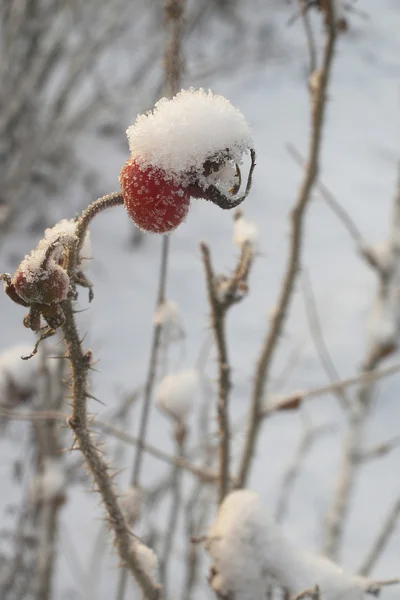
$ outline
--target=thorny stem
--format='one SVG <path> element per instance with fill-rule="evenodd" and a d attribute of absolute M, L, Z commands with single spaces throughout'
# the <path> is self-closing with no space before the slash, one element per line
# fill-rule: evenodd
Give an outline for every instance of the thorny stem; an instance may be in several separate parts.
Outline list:
<path fill-rule="evenodd" d="M 273 318 L 261 351 L 256 368 L 254 387 L 251 402 L 247 434 L 238 472 L 238 487 L 244 487 L 248 479 L 262 420 L 262 405 L 271 365 L 292 297 L 297 274 L 300 267 L 304 217 L 311 198 L 311 193 L 317 177 L 326 105 L 327 92 L 334 52 L 336 33 L 332 0 L 326 1 L 327 16 L 326 35 L 325 45 L 321 68 L 317 74 L 317 84 L 311 98 L 311 132 L 307 166 L 297 200 L 290 216 L 291 230 L 289 254 L 286 269 Z"/>
<path fill-rule="evenodd" d="M 210 251 L 206 243 L 200 245 L 204 265 L 209 303 L 211 311 L 211 325 L 214 335 L 218 356 L 218 399 L 217 408 L 219 443 L 219 466 L 218 499 L 220 504 L 228 492 L 230 477 L 229 473 L 230 455 L 230 430 L 228 406 L 231 387 L 231 372 L 226 341 L 225 320 L 226 314 L 230 306 L 239 301 L 247 290 L 246 282 L 252 261 L 253 252 L 250 244 L 244 244 L 237 266 L 232 276 L 228 282 L 220 298 L 218 294 L 217 284 L 211 260 Z"/>
<path fill-rule="evenodd" d="M 76 437 L 80 450 L 85 458 L 102 498 L 114 536 L 114 542 L 122 563 L 129 569 L 148 600 L 158 600 L 160 596 L 160 588 L 143 568 L 134 546 L 134 539 L 116 498 L 117 497 L 107 465 L 101 454 L 96 446 L 88 429 L 87 405 L 87 386 L 88 372 L 91 366 L 92 358 L 90 351 L 84 352 L 81 343 L 73 314 L 72 304 L 70 300 L 65 300 L 62 305 L 65 316 L 65 322 L 62 328 L 70 359 L 72 374 L 72 414 L 68 422 Z"/>
<path fill-rule="evenodd" d="M 79 262 L 77 259 L 84 243 L 86 234 L 89 226 L 94 217 L 104 210 L 117 206 L 120 206 L 124 204 L 123 198 L 120 192 L 115 192 L 99 198 L 93 202 L 85 209 L 77 222 L 75 230 L 75 235 L 77 238 L 77 242 L 74 248 L 70 248 L 69 256 L 67 258 L 67 265 L 66 269 L 69 274 Z"/>

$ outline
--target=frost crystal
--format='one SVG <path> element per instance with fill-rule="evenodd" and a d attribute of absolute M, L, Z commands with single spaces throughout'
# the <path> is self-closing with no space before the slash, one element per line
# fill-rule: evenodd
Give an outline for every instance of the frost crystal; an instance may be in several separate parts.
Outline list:
<path fill-rule="evenodd" d="M 204 164 L 208 159 L 220 160 L 226 164 L 227 149 L 229 153 L 229 160 L 241 164 L 243 155 L 248 149 L 253 148 L 253 140 L 247 123 L 242 113 L 224 97 L 202 89 L 198 90 L 192 89 L 183 90 L 170 100 L 163 98 L 157 103 L 152 111 L 138 116 L 135 123 L 127 129 L 127 134 L 131 153 L 143 167 L 151 166 L 162 169 L 175 180 L 185 184 L 191 183 L 191 175 L 202 176 Z M 233 181 L 234 173 L 228 162 L 228 169 L 218 173 L 218 178 L 224 181 Z"/>
<path fill-rule="evenodd" d="M 258 242 L 259 236 L 259 232 L 256 222 L 248 220 L 240 213 L 237 217 L 234 222 L 233 231 L 233 240 L 236 245 L 240 248 L 246 243 L 250 243 L 254 247 L 256 247 Z"/>
<path fill-rule="evenodd" d="M 214 591 L 224 596 L 232 594 L 235 600 L 263 600 L 266 595 L 267 585 L 276 582 L 293 596 L 318 584 L 320 590 L 320 600 L 362 600 L 369 580 L 345 574 L 341 568 L 333 562 L 300 549 L 291 542 L 263 509 L 258 494 L 247 490 L 234 491 L 226 497 L 219 510 L 216 520 L 209 531 L 207 549 L 213 559 L 212 584 Z"/>
<path fill-rule="evenodd" d="M 156 395 L 157 402 L 161 410 L 162 410 L 174 418 L 181 421 L 187 418 L 193 405 L 196 396 L 199 390 L 200 380 L 199 372 L 193 368 L 187 370 L 183 370 L 167 376 L 163 378 L 158 387 Z"/>

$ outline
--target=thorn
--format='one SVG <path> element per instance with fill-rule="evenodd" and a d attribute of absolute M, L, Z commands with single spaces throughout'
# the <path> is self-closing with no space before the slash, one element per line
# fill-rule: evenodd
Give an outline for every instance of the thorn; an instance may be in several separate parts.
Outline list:
<path fill-rule="evenodd" d="M 86 393 L 86 397 L 95 401 L 99 403 L 104 406 L 108 406 L 106 404 L 93 395 L 87 392 Z"/>
<path fill-rule="evenodd" d="M 79 341 L 79 343 L 81 346 L 84 342 L 87 336 L 87 331 Z"/>

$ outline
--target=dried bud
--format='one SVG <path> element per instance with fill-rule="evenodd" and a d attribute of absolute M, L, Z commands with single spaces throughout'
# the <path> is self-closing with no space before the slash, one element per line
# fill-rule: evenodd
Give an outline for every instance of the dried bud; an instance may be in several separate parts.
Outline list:
<path fill-rule="evenodd" d="M 59 303 L 68 298 L 70 281 L 67 272 L 54 260 L 54 254 L 59 252 L 59 244 L 50 245 L 43 240 L 30 255 L 26 256 L 17 269 L 12 280 L 12 285 L 19 298 L 31 306 L 32 303 L 49 305 Z"/>

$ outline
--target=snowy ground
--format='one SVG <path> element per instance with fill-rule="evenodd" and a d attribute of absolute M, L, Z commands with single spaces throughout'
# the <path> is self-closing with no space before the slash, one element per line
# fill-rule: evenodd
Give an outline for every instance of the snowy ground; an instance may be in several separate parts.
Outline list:
<path fill-rule="evenodd" d="M 306 88 L 306 48 L 300 23 L 286 29 L 290 9 L 284 8 L 276 20 L 289 47 L 290 58 L 268 63 L 234 78 L 213 83 L 213 90 L 230 98 L 246 115 L 254 133 L 258 157 L 252 193 L 245 205 L 245 216 L 257 222 L 261 232 L 260 253 L 250 279 L 251 293 L 243 303 L 233 308 L 229 318 L 229 340 L 234 382 L 232 401 L 235 417 L 244 421 L 257 353 L 266 330 L 269 311 L 273 308 L 286 256 L 288 212 L 296 196 L 301 173 L 284 148 L 289 141 L 305 153 L 308 133 L 308 98 Z M 340 39 L 330 93 L 322 166 L 323 179 L 349 211 L 366 238 L 377 244 L 386 235 L 399 157 L 400 6 L 398 0 L 366 1 L 357 3 L 369 16 L 368 21 L 353 15 L 349 32 Z M 95 300 L 89 311 L 82 315 L 82 325 L 89 333 L 88 340 L 100 364 L 94 379 L 94 392 L 108 407 L 104 409 L 95 404 L 91 407 L 100 416 L 117 403 L 123 393 L 143 383 L 147 367 L 161 241 L 157 236 L 147 237 L 141 249 L 133 251 L 126 245 L 130 227 L 123 209 L 115 209 L 98 218 L 91 231 L 95 258 L 91 269 L 95 287 Z M 356 373 L 365 351 L 366 320 L 375 289 L 375 278 L 356 255 L 351 238 L 317 195 L 308 214 L 304 261 L 313 285 L 326 342 L 341 377 Z M 207 305 L 198 243 L 203 239 L 210 244 L 217 270 L 230 270 L 238 253 L 232 242 L 232 216 L 208 203 L 195 200 L 186 223 L 173 234 L 167 296 L 180 304 L 187 338 L 181 353 L 175 351 L 170 366 L 192 368 L 207 334 Z M 346 538 L 343 564 L 350 569 L 356 568 L 375 535 L 379 523 L 399 491 L 399 450 L 367 467 L 359 479 Z M 305 548 L 316 549 L 320 544 L 321 522 L 330 496 L 337 463 L 340 433 L 320 441 L 306 465 L 291 503 L 287 529 Z M 250 485 L 273 508 L 283 469 L 292 456 L 301 430 L 298 414 L 273 417 L 264 428 Z M 273 372 L 278 376 L 290 353 L 298 348 L 299 360 L 281 392 L 314 386 L 327 382 L 308 329 L 302 292 L 299 285 Z M 78 489 L 62 514 L 63 525 L 67 526 L 84 570 L 99 526 L 96 497 Z M 370 420 L 369 443 L 384 441 L 399 433 L 398 376 L 379 384 L 379 398 Z M 87 135 L 80 150 L 104 170 L 104 194 L 117 188 L 118 171 L 126 155 L 110 152 L 107 142 Z M 32 337 L 22 326 L 23 311 L 0 294 L 2 325 L 0 350 L 20 342 L 32 342 Z M 342 423 L 342 415 L 333 396 L 310 402 L 306 409 L 315 423 L 327 422 Z M 380 578 L 399 576 L 400 531 L 396 532 L 374 575 Z M 169 422 L 154 408 L 149 440 L 161 448 L 172 449 Z M 115 570 L 111 564 L 103 569 L 97 600 L 111 598 L 115 591 Z M 31 240 L 10 241 L 4 250 L 2 270 L 11 270 L 8 257 L 18 249 L 21 255 L 30 249 Z M 144 471 L 145 483 L 153 481 L 166 469 L 150 458 Z M 81 587 L 62 560 L 60 587 Z M 399 590 L 384 591 L 383 598 L 400 598 Z M 0 474 L 7 480 L 4 448 Z M 233 451 L 239 455 L 242 437 L 238 434 Z M 206 372 L 214 378 L 214 360 L 210 360 Z M 129 479 L 129 468 L 121 477 L 121 485 Z M 127 467 L 131 461 L 131 449 L 126 453 Z M 13 425 L 17 436 L 23 425 Z M 1 495 L 0 507 L 10 496 Z"/>

